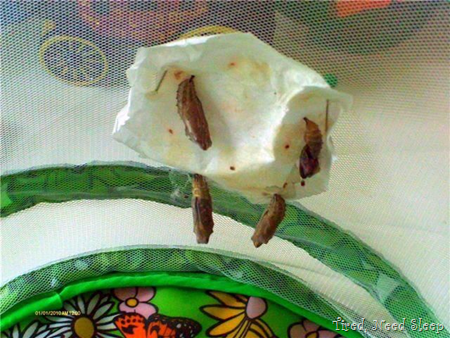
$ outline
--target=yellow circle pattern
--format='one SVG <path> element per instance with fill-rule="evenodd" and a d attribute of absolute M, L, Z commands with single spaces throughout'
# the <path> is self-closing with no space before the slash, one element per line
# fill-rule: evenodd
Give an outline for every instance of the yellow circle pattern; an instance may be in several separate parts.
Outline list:
<path fill-rule="evenodd" d="M 130 298 L 128 299 L 127 299 L 125 303 L 126 303 L 127 306 L 132 307 L 136 307 L 138 304 L 139 303 L 137 299 L 135 298 Z"/>
<path fill-rule="evenodd" d="M 73 325 L 73 330 L 76 335 L 81 338 L 93 338 L 95 334 L 95 325 L 91 319 L 83 316 L 84 317 L 75 317 Z"/>
<path fill-rule="evenodd" d="M 94 84 L 103 79 L 106 75 L 108 71 L 108 62 L 105 53 L 96 45 L 90 41 L 86 40 L 82 38 L 70 36 L 55 36 L 46 40 L 41 46 L 39 52 L 39 59 L 41 64 L 46 71 L 53 76 L 67 83 L 80 86 L 85 86 Z M 82 47 L 89 47 L 91 50 L 90 56 L 94 55 L 100 59 L 102 69 L 100 74 L 99 74 L 93 78 L 87 80 L 79 79 L 68 80 L 64 78 L 62 73 L 64 69 L 59 73 L 52 69 L 48 63 L 46 59 L 46 54 L 53 45 L 64 43 L 71 43 L 75 42 Z"/>

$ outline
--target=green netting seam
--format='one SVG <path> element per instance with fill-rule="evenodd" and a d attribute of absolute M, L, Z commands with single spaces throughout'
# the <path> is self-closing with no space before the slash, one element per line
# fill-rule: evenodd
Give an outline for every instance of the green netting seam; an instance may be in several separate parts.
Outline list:
<path fill-rule="evenodd" d="M 38 169 L 4 176 L 1 183 L 2 189 L 1 211 L 0 215 L 4 217 L 44 202 L 55 203 L 86 199 L 122 199 L 127 198 L 149 200 L 183 208 L 190 208 L 191 187 L 189 175 L 164 168 L 157 168 L 131 164 L 94 164 Z M 438 322 L 436 317 L 421 297 L 399 272 L 371 248 L 348 233 L 327 221 L 313 215 L 293 205 L 288 205 L 286 212 L 289 216 L 280 224 L 276 235 L 292 243 L 335 271 L 341 273 L 363 288 L 387 309 L 396 320 L 400 321 L 421 318 L 427 322 Z M 263 206 L 253 204 L 241 196 L 213 185 L 211 191 L 214 201 L 214 212 L 231 218 L 243 224 L 253 227 L 264 210 Z M 396 287 L 390 288 L 382 287 L 388 282 Z M 409 331 L 410 336 L 418 336 L 419 332 Z"/>
<path fill-rule="evenodd" d="M 286 308 L 292 312 L 308 319 L 332 331 L 335 326 L 331 321 L 305 309 L 288 302 L 282 298 L 255 286 L 238 283 L 225 277 L 211 275 L 203 273 L 155 272 L 144 272 L 142 273 L 115 273 L 86 279 L 72 283 L 57 291 L 34 297 L 26 301 L 18 307 L 12 309 L 2 316 L 2 321 L 0 324 L 0 331 L 6 330 L 17 323 L 34 315 L 37 310 L 43 311 L 48 310 L 57 310 L 63 308 L 63 302 L 82 294 L 99 290 L 129 287 L 146 287 L 171 286 L 204 290 L 211 290 L 264 298 Z M 357 332 L 348 332 L 343 337 L 354 338 L 361 337 Z"/>

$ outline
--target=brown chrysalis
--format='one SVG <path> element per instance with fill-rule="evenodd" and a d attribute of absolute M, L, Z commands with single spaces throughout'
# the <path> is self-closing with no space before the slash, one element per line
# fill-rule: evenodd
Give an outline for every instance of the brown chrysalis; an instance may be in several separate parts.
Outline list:
<path fill-rule="evenodd" d="M 323 145 L 322 135 L 320 130 L 317 124 L 310 120 L 304 117 L 306 124 L 306 130 L 304 138 L 306 144 L 302 150 L 300 157 L 299 166 L 300 175 L 304 179 L 311 177 L 316 174 L 320 171 L 320 166 L 318 158 Z"/>
<path fill-rule="evenodd" d="M 185 131 L 190 140 L 199 145 L 202 150 L 207 150 L 212 144 L 207 121 L 200 101 L 197 96 L 194 83 L 194 76 L 189 77 L 191 78 L 185 80 L 179 84 L 177 95 L 177 102 L 178 112 L 185 125 Z"/>
<path fill-rule="evenodd" d="M 197 238 L 197 243 L 202 244 L 207 244 L 212 233 L 214 224 L 212 212 L 212 200 L 209 192 L 209 188 L 206 179 L 201 175 L 195 174 L 192 183 L 192 204 L 194 223 L 194 232 Z"/>
<path fill-rule="evenodd" d="M 260 247 L 263 244 L 267 244 L 274 235 L 278 226 L 284 218 L 286 206 L 285 201 L 279 194 L 274 194 L 266 210 L 259 221 L 255 229 L 255 231 L 252 237 L 252 240 L 256 248 Z"/>

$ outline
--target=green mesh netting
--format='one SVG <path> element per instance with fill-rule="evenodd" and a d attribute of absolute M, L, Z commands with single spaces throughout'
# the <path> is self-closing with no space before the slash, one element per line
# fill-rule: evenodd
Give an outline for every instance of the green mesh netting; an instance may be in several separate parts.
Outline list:
<path fill-rule="evenodd" d="M 48 168 L 5 176 L 2 181 L 2 216 L 6 216 L 44 202 L 58 203 L 79 199 L 122 199 L 127 198 L 151 200 L 183 208 L 190 208 L 191 192 L 190 176 L 172 170 L 126 165 L 88 165 L 79 167 Z M 8 310 L 12 305 L 35 294 L 54 289 L 74 280 L 94 276 L 110 271 L 162 271 L 166 270 L 183 271 L 203 271 L 215 274 L 224 273 L 229 277 L 265 288 L 330 320 L 338 317 L 340 312 L 328 307 L 313 304 L 314 295 L 311 291 L 297 290 L 301 282 L 286 282 L 288 277 L 262 267 L 265 280 L 253 269 L 251 263 L 231 258 L 197 259 L 208 254 L 185 251 L 160 250 L 148 252 L 155 256 L 149 257 L 141 249 L 136 253 L 132 250 L 91 256 L 73 260 L 26 275 L 10 282 L 2 290 L 2 311 Z M 428 322 L 436 322 L 436 319 L 414 290 L 401 275 L 367 246 L 335 226 L 310 215 L 295 206 L 288 206 L 286 218 L 278 228 L 277 235 L 290 241 L 327 265 L 352 279 L 379 301 L 401 322 L 404 317 L 409 321 L 418 315 Z M 264 210 L 264 206 L 254 205 L 238 195 L 213 187 L 211 191 L 214 201 L 214 212 L 226 216 L 253 227 Z M 381 283 L 388 280 L 398 286 L 386 290 Z M 298 301 L 297 297 L 307 297 Z M 338 311 L 343 310 L 336 304 Z M 349 318 L 355 318 L 353 313 Z"/>
<path fill-rule="evenodd" d="M 142 1 L 97 1 L 91 0 L 47 1 L 1 1 L 2 101 L 0 162 L 1 170 L 1 314 L 6 314 L 30 298 L 63 288 L 68 283 L 112 272 L 163 271 L 202 271 L 260 287 L 330 322 L 338 317 L 357 324 L 365 317 L 370 327 L 374 319 L 410 323 L 402 333 L 382 330 L 360 332 L 365 337 L 434 337 L 436 332 L 412 327 L 411 320 L 421 318 L 424 323 L 450 324 L 448 220 L 449 125 L 448 110 L 449 77 L 448 62 L 449 5 L 447 1 Z M 354 97 L 354 109 L 341 116 L 332 135 L 339 160 L 333 167 L 329 191 L 288 206 L 286 217 L 271 244 L 256 251 L 246 244 L 264 208 L 213 185 L 216 231 L 208 248 L 196 245 L 191 233 L 190 176 L 142 159 L 110 137 L 115 117 L 127 100 L 128 86 L 125 75 L 138 47 L 156 45 L 188 36 L 224 33 L 234 30 L 251 32 L 280 51 L 322 73 L 330 85 Z M 438 336 L 448 336 L 447 330 Z"/>

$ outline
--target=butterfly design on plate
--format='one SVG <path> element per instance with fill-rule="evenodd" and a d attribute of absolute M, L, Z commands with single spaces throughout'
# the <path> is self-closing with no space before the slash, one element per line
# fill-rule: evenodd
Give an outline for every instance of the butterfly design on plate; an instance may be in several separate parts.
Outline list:
<path fill-rule="evenodd" d="M 148 319 L 137 313 L 128 313 L 120 315 L 114 319 L 114 323 L 125 338 L 194 338 L 201 330 L 201 325 L 195 321 L 187 318 L 173 317 L 169 317 L 158 314 L 151 315 Z"/>

